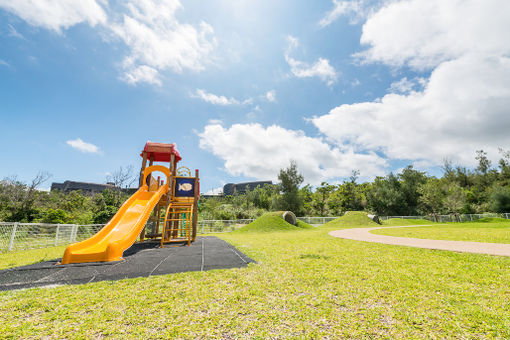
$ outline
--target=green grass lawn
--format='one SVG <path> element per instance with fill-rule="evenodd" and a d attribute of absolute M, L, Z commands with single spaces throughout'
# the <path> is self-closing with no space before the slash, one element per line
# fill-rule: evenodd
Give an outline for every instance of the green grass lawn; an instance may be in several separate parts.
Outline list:
<path fill-rule="evenodd" d="M 51 260 L 57 258 L 61 258 L 65 250 L 66 246 L 58 246 L 54 247 L 39 249 L 34 249 L 22 251 L 17 251 L 5 253 L 0 254 L 0 270 L 15 267 L 21 266 L 43 261 Z"/>
<path fill-rule="evenodd" d="M 510 338 L 510 258 L 420 249 L 338 239 L 327 235 L 336 226 L 282 232 L 228 233 L 219 235 L 258 262 L 242 269 L 195 272 L 81 285 L 0 292 L 0 337 L 23 338 L 66 338 L 170 338 L 342 338 Z"/>
<path fill-rule="evenodd" d="M 487 222 L 483 223 L 471 222 L 439 224 L 433 226 L 427 227 L 397 228 L 387 228 L 370 231 L 371 233 L 383 235 L 418 238 L 425 239 L 449 240 L 481 242 L 500 243 L 510 243 L 510 221 L 505 220 L 502 222 Z M 403 226 L 408 224 L 399 224 Z M 397 223 L 393 225 L 399 225 Z"/>
<path fill-rule="evenodd" d="M 387 220 L 382 221 L 382 225 L 385 226 L 398 226 L 417 225 L 432 225 L 437 223 L 428 220 L 422 219 L 408 219 L 392 218 Z"/>

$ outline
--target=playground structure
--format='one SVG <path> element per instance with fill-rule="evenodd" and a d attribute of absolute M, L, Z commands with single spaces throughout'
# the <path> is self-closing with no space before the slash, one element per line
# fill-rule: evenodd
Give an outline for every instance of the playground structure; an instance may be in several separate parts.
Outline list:
<path fill-rule="evenodd" d="M 197 169 L 193 177 L 189 168 L 183 167 L 177 168 L 177 163 L 182 159 L 175 145 L 171 144 L 147 142 L 141 154 L 142 160 L 139 183 L 139 188 L 120 208 L 110 221 L 96 234 L 87 240 L 67 246 L 61 264 L 92 262 L 104 262 L 121 260 L 123 252 L 130 247 L 140 236 L 140 243 L 147 239 L 160 239 L 161 247 L 168 243 L 182 242 L 188 245 L 195 241 L 197 230 L 197 213 L 199 193 L 199 174 Z M 154 172 L 161 172 L 165 178 L 152 176 Z M 163 162 L 169 165 L 154 165 L 154 162 Z"/>

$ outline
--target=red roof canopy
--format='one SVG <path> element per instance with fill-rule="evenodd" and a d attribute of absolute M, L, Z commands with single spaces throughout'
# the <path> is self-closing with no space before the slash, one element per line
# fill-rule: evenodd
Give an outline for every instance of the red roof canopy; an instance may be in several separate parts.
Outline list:
<path fill-rule="evenodd" d="M 148 141 L 145 146 L 140 156 L 144 157 L 143 156 L 143 151 L 147 152 L 147 159 L 151 159 L 153 156 L 153 161 L 158 162 L 170 162 L 170 156 L 171 154 L 175 155 L 176 162 L 179 162 L 182 158 L 179 153 L 177 149 L 175 144 L 161 143 L 156 143 Z"/>

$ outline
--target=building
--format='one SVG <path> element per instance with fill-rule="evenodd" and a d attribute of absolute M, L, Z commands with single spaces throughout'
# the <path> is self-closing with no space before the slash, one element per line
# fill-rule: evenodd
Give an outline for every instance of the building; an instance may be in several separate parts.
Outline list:
<path fill-rule="evenodd" d="M 51 191 L 55 190 L 59 190 L 66 193 L 73 191 L 80 190 L 85 194 L 92 194 L 99 193 L 106 189 L 119 190 L 121 189 L 112 183 L 103 184 L 82 182 L 72 181 L 67 180 L 66 182 L 60 183 L 53 182 L 51 186 Z"/>
<path fill-rule="evenodd" d="M 253 182 L 247 182 L 235 184 L 233 183 L 228 183 L 224 185 L 223 190 L 223 196 L 232 195 L 236 192 L 239 193 L 244 193 L 247 191 L 245 190 L 251 191 L 257 188 L 257 186 L 263 187 L 266 185 L 273 185 L 272 181 L 255 181 Z"/>

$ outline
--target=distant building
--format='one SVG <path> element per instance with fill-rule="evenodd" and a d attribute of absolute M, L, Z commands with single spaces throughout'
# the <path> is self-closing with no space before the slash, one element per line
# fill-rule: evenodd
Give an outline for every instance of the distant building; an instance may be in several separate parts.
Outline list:
<path fill-rule="evenodd" d="M 60 183 L 53 182 L 51 186 L 51 191 L 55 190 L 59 190 L 66 193 L 73 191 L 80 190 L 86 194 L 92 194 L 99 193 L 106 189 L 119 190 L 121 189 L 112 183 L 103 184 L 82 182 L 72 181 L 67 180 L 66 182 Z"/>
<path fill-rule="evenodd" d="M 273 185 L 272 181 L 256 181 L 252 182 L 248 182 L 235 184 L 233 183 L 228 183 L 224 185 L 223 190 L 223 196 L 232 195 L 236 192 L 239 193 L 245 193 L 247 189 L 251 191 L 257 188 L 257 186 L 263 187 L 266 185 Z"/>

